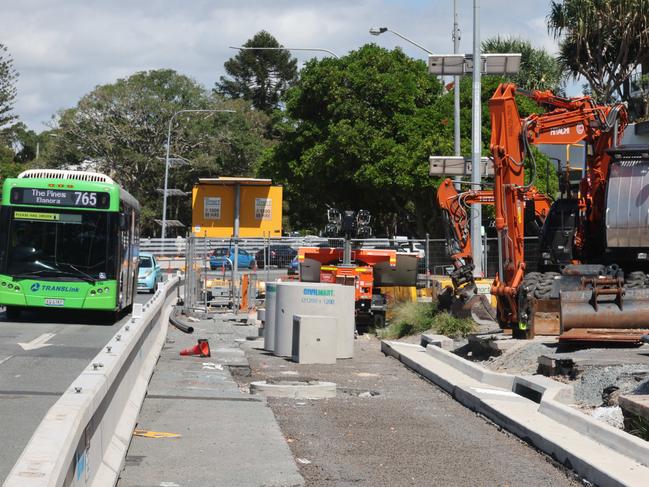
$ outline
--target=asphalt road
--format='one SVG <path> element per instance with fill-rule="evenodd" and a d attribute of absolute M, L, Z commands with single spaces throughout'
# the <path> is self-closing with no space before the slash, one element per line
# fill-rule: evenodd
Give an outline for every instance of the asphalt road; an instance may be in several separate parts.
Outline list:
<path fill-rule="evenodd" d="M 353 359 L 338 360 L 336 365 L 313 365 L 295 364 L 248 345 L 247 355 L 251 369 L 250 377 L 236 376 L 244 385 L 253 380 L 282 377 L 290 379 L 297 376 L 335 382 L 338 387 L 338 397 L 319 401 L 272 398 L 268 400 L 308 487 L 343 486 L 391 487 L 396 486 L 444 486 L 575 487 L 581 484 L 574 476 L 516 438 L 507 434 L 461 405 L 435 386 L 421 378 L 397 361 L 381 354 L 379 340 L 363 335 L 356 340 Z"/>
<path fill-rule="evenodd" d="M 0 312 L 0 437 L 2 441 L 0 452 L 0 479 L 5 479 L 46 412 L 116 332 L 126 318 L 112 325 L 92 323 L 98 317 L 58 310 L 47 310 L 47 312 L 25 312 L 19 322 L 7 322 L 4 312 Z M 136 302 L 143 303 L 151 299 L 149 294 L 138 294 Z"/>

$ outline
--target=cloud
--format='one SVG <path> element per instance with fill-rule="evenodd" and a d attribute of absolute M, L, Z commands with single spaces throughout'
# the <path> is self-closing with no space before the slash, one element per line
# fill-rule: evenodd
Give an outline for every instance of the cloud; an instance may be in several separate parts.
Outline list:
<path fill-rule="evenodd" d="M 108 83 L 137 71 L 160 68 L 172 68 L 195 79 L 210 88 L 223 73 L 223 63 L 235 53 L 228 46 L 242 44 L 260 30 L 268 30 L 284 45 L 290 47 L 315 47 L 329 49 L 340 55 L 371 41 L 387 48 L 399 46 L 411 56 L 425 58 L 425 53 L 389 32 L 374 38 L 367 31 L 372 26 L 388 26 L 439 53 L 452 52 L 451 34 L 453 17 L 451 1 L 391 0 L 327 1 L 291 0 L 222 2 L 206 0 L 114 0 L 110 1 L 76 0 L 23 0 L 6 7 L 0 20 L 0 41 L 8 47 L 20 74 L 16 112 L 32 129 L 41 130 L 54 113 L 61 109 L 74 106 L 81 97 L 100 84 Z M 555 51 L 556 44 L 547 33 L 544 22 L 547 6 L 542 2 L 516 2 L 497 0 L 483 0 L 481 12 L 481 38 L 497 35 L 515 35 L 532 40 L 533 44 Z M 468 53 L 472 47 L 471 2 L 460 2 L 461 50 Z M 295 52 L 300 61 L 324 54 Z"/>

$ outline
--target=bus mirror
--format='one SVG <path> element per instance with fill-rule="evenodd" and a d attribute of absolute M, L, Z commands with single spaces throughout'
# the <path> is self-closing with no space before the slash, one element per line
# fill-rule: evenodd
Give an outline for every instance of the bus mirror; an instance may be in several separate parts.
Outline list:
<path fill-rule="evenodd" d="M 126 216 L 124 213 L 120 213 L 119 216 L 119 220 L 120 230 L 127 230 L 127 223 Z"/>

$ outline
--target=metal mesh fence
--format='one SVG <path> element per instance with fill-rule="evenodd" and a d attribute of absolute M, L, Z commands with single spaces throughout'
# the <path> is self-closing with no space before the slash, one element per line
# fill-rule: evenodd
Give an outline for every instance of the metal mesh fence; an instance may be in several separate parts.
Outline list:
<path fill-rule="evenodd" d="M 193 266 L 207 271 L 224 273 L 230 271 L 234 261 L 234 241 L 230 239 L 191 237 L 187 239 L 142 239 L 140 245 L 142 251 L 153 252 L 156 256 L 172 260 L 185 261 L 185 267 Z M 239 239 L 237 267 L 240 270 L 286 270 L 289 274 L 297 272 L 297 252 L 300 247 L 331 246 L 342 246 L 342 240 L 315 237 L 266 239 L 256 238 Z M 425 274 L 427 269 L 432 275 L 444 275 L 451 264 L 444 239 L 421 239 L 399 240 L 377 238 L 353 241 L 355 246 L 363 248 L 395 248 L 399 252 L 415 253 L 419 256 L 418 267 L 419 274 Z M 498 268 L 498 247 L 496 238 L 486 238 L 486 276 L 494 277 Z M 525 258 L 528 271 L 536 270 L 536 263 L 539 257 L 539 239 L 535 237 L 525 237 Z"/>

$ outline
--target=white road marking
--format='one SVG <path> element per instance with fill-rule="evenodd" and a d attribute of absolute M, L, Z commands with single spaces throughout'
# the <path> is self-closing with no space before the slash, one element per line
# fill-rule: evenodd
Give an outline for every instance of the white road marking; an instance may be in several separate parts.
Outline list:
<path fill-rule="evenodd" d="M 0 365 L 1 365 L 13 357 L 13 356 L 9 355 L 11 356 L 8 356 L 0 360 Z"/>
<path fill-rule="evenodd" d="M 45 333 L 36 338 L 29 342 L 25 343 L 18 343 L 19 347 L 20 346 L 26 351 L 37 349 L 45 347 L 52 345 L 47 343 L 46 343 L 56 335 L 56 333 Z"/>

